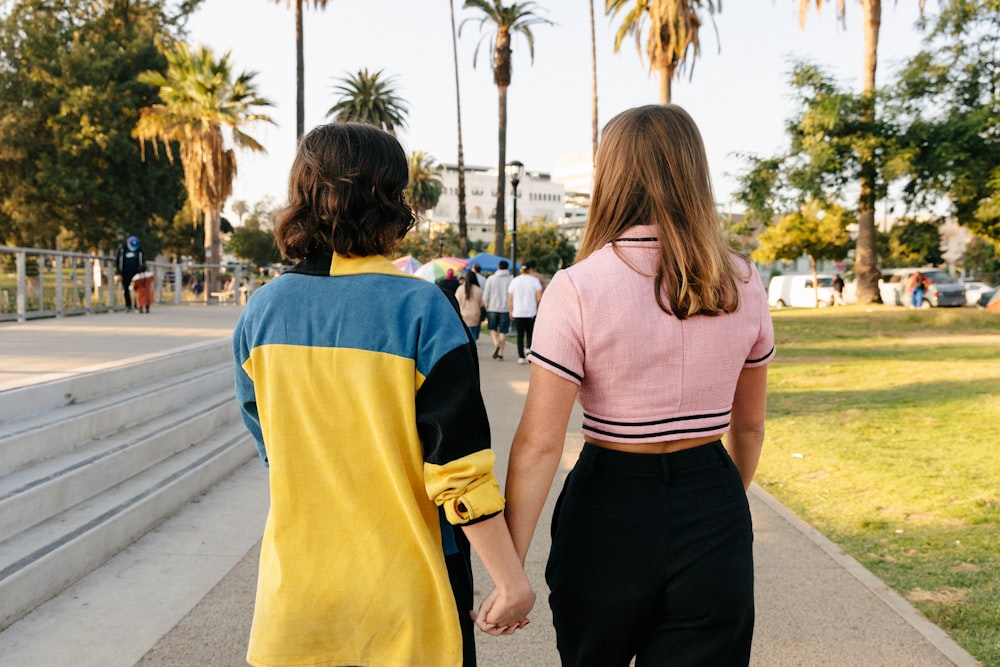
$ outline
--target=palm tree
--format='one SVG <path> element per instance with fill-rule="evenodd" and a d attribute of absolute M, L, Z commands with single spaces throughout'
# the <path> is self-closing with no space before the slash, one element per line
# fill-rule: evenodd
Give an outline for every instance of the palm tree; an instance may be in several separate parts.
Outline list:
<path fill-rule="evenodd" d="M 721 10 L 721 0 L 605 0 L 606 14 L 616 16 L 623 10 L 628 9 L 616 34 L 614 51 L 619 52 L 622 43 L 627 36 L 634 35 L 637 49 L 642 58 L 642 35 L 647 16 L 650 24 L 646 48 L 650 63 L 650 70 L 658 71 L 660 88 L 659 99 L 661 104 L 670 104 L 672 80 L 681 72 L 690 55 L 692 56 L 691 66 L 693 74 L 693 59 L 700 55 L 699 31 L 703 23 L 697 11 L 705 8 L 714 22 L 714 13 Z"/>
<path fill-rule="evenodd" d="M 498 89 L 498 173 L 495 230 L 495 247 L 499 254 L 504 246 L 505 228 L 505 175 L 507 119 L 507 90 L 511 82 L 512 60 L 511 38 L 516 34 L 522 35 L 527 43 L 532 63 L 534 37 L 530 27 L 541 24 L 554 25 L 551 21 L 537 15 L 535 2 L 514 2 L 505 6 L 501 0 L 466 0 L 463 7 L 478 10 L 483 14 L 478 20 L 481 31 L 490 23 L 490 31 L 482 36 L 479 45 L 488 35 L 493 58 L 492 62 L 493 80 Z M 462 22 L 460 29 L 468 21 L 476 20 L 469 18 Z M 477 44 L 476 55 L 480 52 Z M 477 62 L 474 56 L 473 66 Z"/>
<path fill-rule="evenodd" d="M 244 217 L 250 210 L 248 203 L 244 200 L 235 200 L 231 206 L 232 211 L 238 216 L 239 223 L 242 227 Z"/>
<path fill-rule="evenodd" d="M 588 0 L 588 5 L 590 22 L 592 67 L 592 168 L 596 161 L 596 156 L 598 145 L 598 107 L 597 74 L 596 47 L 595 26 L 594 0 Z"/>
<path fill-rule="evenodd" d="M 444 186 L 440 174 L 440 168 L 436 163 L 433 157 L 421 151 L 414 151 L 411 156 L 409 170 L 409 182 L 407 190 L 410 201 L 414 208 L 421 217 L 427 211 L 434 208 L 437 204 L 443 192 Z"/>
<path fill-rule="evenodd" d="M 458 217 L 460 249 L 463 257 L 468 254 L 468 236 L 466 202 L 464 163 L 464 155 L 462 135 L 461 109 L 457 41 L 453 0 L 449 0 L 449 4 L 451 23 L 451 31 L 453 42 L 453 53 L 456 93 L 457 126 L 458 134 L 457 154 L 458 160 Z"/>
<path fill-rule="evenodd" d="M 222 209 L 231 193 L 237 167 L 234 150 L 225 146 L 223 128 L 227 128 L 236 146 L 258 152 L 266 152 L 261 144 L 242 130 L 247 124 L 259 121 L 274 124 L 270 117 L 255 110 L 274 105 L 259 95 L 254 84 L 255 72 L 244 72 L 234 79 L 228 52 L 217 61 L 209 48 L 201 46 L 193 52 L 181 41 L 165 53 L 167 64 L 166 72 L 146 71 L 138 76 L 138 81 L 158 87 L 161 103 L 141 109 L 139 119 L 132 133 L 140 142 L 151 141 L 158 156 L 158 141 L 163 143 L 169 160 L 173 160 L 174 146 L 178 150 L 184 173 L 185 188 L 192 208 L 204 214 L 206 264 L 218 264 L 221 260 L 220 222 Z"/>
<path fill-rule="evenodd" d="M 876 196 L 875 180 L 877 175 L 873 155 L 860 155 L 861 169 L 861 179 L 858 212 L 858 235 L 856 241 L 855 270 L 857 278 L 857 299 L 859 303 L 877 303 L 881 301 L 878 285 L 880 274 L 878 267 L 874 215 Z M 881 20 L 881 0 L 860 0 L 863 8 L 864 76 L 863 97 L 866 108 L 862 116 L 862 122 L 869 123 L 874 122 L 875 110 L 874 99 L 878 44 Z M 810 0 L 799 0 L 799 26 L 804 29 Z M 845 0 L 837 0 L 837 17 L 840 24 L 845 24 L 846 8 Z M 814 0 L 818 13 L 822 10 L 822 0 Z M 922 10 L 925 3 L 921 0 L 920 5 Z"/>
<path fill-rule="evenodd" d="M 339 100 L 326 112 L 326 117 L 342 122 L 359 122 L 371 124 L 395 135 L 395 128 L 405 128 L 408 106 L 395 92 L 393 78 L 381 78 L 382 72 L 369 73 L 367 69 L 361 69 L 354 75 L 348 75 L 340 80 L 341 84 L 333 87 L 333 90 L 340 93 Z"/>
<path fill-rule="evenodd" d="M 297 61 L 296 79 L 297 100 L 296 121 L 296 143 L 304 133 L 304 82 L 303 27 L 302 18 L 303 0 L 295 0 L 296 63 Z M 314 7 L 325 9 L 328 0 L 311 0 Z M 286 0 L 286 7 L 291 7 L 292 0 Z M 281 0 L 274 0 L 280 4 Z"/>

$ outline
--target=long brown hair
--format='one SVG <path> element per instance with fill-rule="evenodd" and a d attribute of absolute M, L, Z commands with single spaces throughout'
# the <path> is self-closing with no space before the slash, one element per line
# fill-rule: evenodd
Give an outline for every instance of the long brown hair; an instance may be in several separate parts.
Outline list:
<path fill-rule="evenodd" d="M 738 280 L 746 281 L 750 277 L 738 275 L 716 211 L 706 154 L 698 128 L 688 113 L 677 105 L 644 105 L 616 115 L 605 127 L 597 155 L 592 202 L 577 262 L 621 236 L 624 231 L 635 225 L 654 225 L 659 243 L 659 260 L 654 283 L 656 299 L 661 309 L 681 319 L 697 314 L 714 315 L 733 312 L 739 308 Z"/>
<path fill-rule="evenodd" d="M 288 205 L 276 216 L 275 239 L 283 256 L 293 260 L 303 259 L 318 250 L 350 256 L 388 255 L 414 224 L 416 219 L 405 194 L 408 183 L 408 165 L 404 151 L 395 138 L 374 126 L 357 123 L 331 123 L 314 128 L 301 139 L 289 178 Z"/>

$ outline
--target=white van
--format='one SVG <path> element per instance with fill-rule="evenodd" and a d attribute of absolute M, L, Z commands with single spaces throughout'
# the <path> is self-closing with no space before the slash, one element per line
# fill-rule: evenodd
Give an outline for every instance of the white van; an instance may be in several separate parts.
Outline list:
<path fill-rule="evenodd" d="M 833 286 L 834 274 L 817 274 L 818 293 L 814 286 L 812 273 L 805 275 L 778 275 L 771 278 L 768 288 L 768 302 L 771 307 L 824 307 L 835 303 Z"/>

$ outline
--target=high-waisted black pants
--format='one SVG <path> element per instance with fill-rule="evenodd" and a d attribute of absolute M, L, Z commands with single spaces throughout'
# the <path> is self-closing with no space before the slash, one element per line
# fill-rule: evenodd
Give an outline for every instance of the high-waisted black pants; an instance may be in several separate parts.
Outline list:
<path fill-rule="evenodd" d="M 753 589 L 752 529 L 748 503 L 739 473 L 719 440 L 699 447 L 668 454 L 653 455 L 625 453 L 587 444 L 567 479 L 556 506 L 552 524 L 552 546 L 546 570 L 559 652 L 564 667 L 625 667 L 636 656 L 636 667 L 748 665 L 754 620 Z"/>

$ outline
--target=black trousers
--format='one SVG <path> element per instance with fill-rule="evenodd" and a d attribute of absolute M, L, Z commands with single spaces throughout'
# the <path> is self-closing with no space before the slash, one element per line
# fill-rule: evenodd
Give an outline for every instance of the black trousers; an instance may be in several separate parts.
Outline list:
<path fill-rule="evenodd" d="M 121 273 L 121 282 L 124 292 L 124 301 L 125 305 L 128 310 L 132 310 L 132 302 L 130 290 L 130 285 L 135 273 Z"/>
<path fill-rule="evenodd" d="M 516 343 L 517 341 L 518 358 L 525 358 L 525 348 L 530 349 L 532 341 L 533 330 L 535 319 L 533 316 L 528 318 L 513 318 L 517 332 Z"/>
<path fill-rule="evenodd" d="M 552 523 L 552 546 L 546 570 L 558 647 L 564 667 L 626 667 L 635 656 L 637 667 L 706 665 L 721 666 L 748 665 L 754 621 L 752 531 L 748 502 L 737 469 L 719 440 L 696 448 L 663 455 L 630 454 L 586 444 L 559 497 Z"/>

